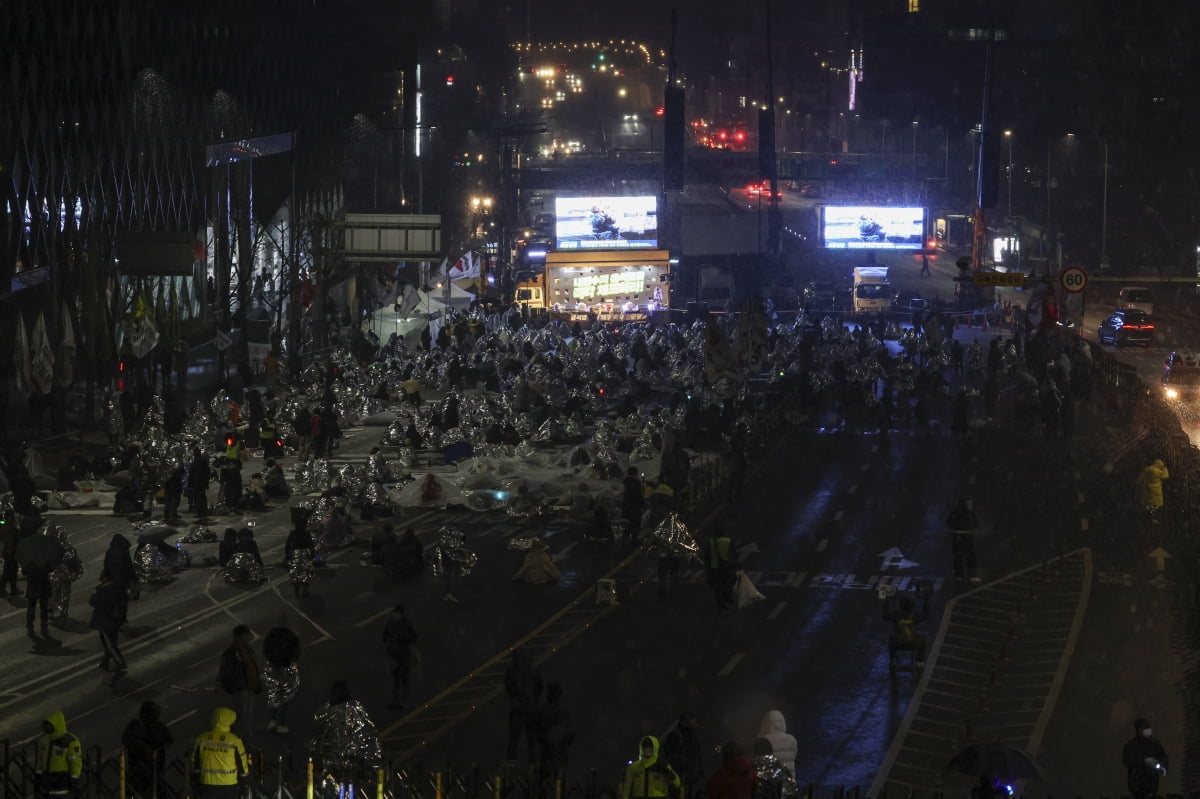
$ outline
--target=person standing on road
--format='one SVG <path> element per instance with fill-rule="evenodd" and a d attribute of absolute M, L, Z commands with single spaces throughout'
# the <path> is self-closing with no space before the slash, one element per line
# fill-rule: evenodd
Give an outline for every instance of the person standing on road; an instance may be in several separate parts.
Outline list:
<path fill-rule="evenodd" d="M 231 645 L 222 653 L 217 680 L 219 687 L 229 694 L 235 705 L 247 731 L 253 726 L 253 708 L 254 696 L 261 692 L 258 663 L 250 646 L 251 632 L 247 625 L 238 625 L 233 629 Z"/>
<path fill-rule="evenodd" d="M 1122 763 L 1127 772 L 1127 787 L 1132 799 L 1152 799 L 1156 796 L 1160 778 L 1166 775 L 1168 764 L 1167 753 L 1159 740 L 1153 737 L 1150 722 L 1144 718 L 1140 718 L 1135 721 L 1135 736 L 1125 744 L 1122 750 Z"/>
<path fill-rule="evenodd" d="M 263 642 L 263 652 L 267 665 L 262 675 L 267 691 L 267 702 L 271 712 L 267 731 L 283 735 L 288 734 L 287 719 L 287 707 L 298 691 L 300 684 L 298 662 L 301 652 L 300 640 L 296 633 L 286 626 L 277 626 L 268 631 Z"/>
<path fill-rule="evenodd" d="M 198 521 L 208 517 L 208 505 L 207 494 L 211 473 L 209 463 L 197 446 L 192 448 L 192 460 L 189 471 L 189 480 L 190 498 Z"/>
<path fill-rule="evenodd" d="M 737 553 L 731 538 L 721 528 L 717 526 L 709 543 L 708 572 L 707 582 L 713 591 L 718 610 L 722 611 L 734 607 L 734 598 L 733 593 L 737 578 Z"/>
<path fill-rule="evenodd" d="M 622 488 L 622 513 L 625 523 L 625 537 L 627 541 L 636 541 L 640 532 L 641 522 L 645 507 L 644 489 L 637 467 L 629 467 L 624 478 Z"/>
<path fill-rule="evenodd" d="M 192 758 L 193 772 L 198 790 L 198 799 L 239 799 L 241 792 L 238 781 L 249 776 L 250 760 L 242 740 L 230 730 L 238 717 L 236 712 L 226 707 L 218 707 L 212 713 L 212 729 L 198 737 L 194 746 Z"/>
<path fill-rule="evenodd" d="M 745 754 L 742 748 L 734 742 L 728 741 L 721 746 L 723 761 L 723 767 L 709 779 L 704 788 L 704 795 L 709 799 L 752 799 L 757 785 L 757 775 L 753 758 Z"/>
<path fill-rule="evenodd" d="M 83 766 L 82 747 L 79 739 L 68 731 L 64 714 L 60 711 L 54 711 L 42 721 L 42 735 L 37 739 L 35 756 L 34 783 L 36 799 L 71 799 L 80 795 L 79 784 Z"/>
<path fill-rule="evenodd" d="M 106 572 L 102 572 L 99 583 L 89 600 L 92 610 L 89 626 L 99 634 L 103 655 L 98 667 L 103 671 L 114 670 L 118 675 L 126 670 L 126 663 L 117 643 L 118 633 L 126 615 L 127 592 L 123 585 L 117 582 Z"/>
<path fill-rule="evenodd" d="M 507 752 L 507 759 L 511 762 L 517 761 L 517 749 L 523 731 L 525 735 L 530 763 L 537 763 L 537 722 L 538 704 L 543 688 L 542 676 L 523 651 L 513 650 L 511 664 L 505 675 L 505 687 L 509 702 Z"/>
<path fill-rule="evenodd" d="M 137 574 L 132 557 L 132 543 L 124 536 L 118 533 L 113 535 L 108 548 L 105 553 L 102 566 L 102 571 L 107 573 L 110 579 L 121 586 L 130 599 L 138 599 L 138 593 L 135 586 Z"/>
<path fill-rule="evenodd" d="M 927 254 L 922 254 L 922 264 L 920 272 L 920 277 L 930 277 L 932 276 L 929 259 Z"/>
<path fill-rule="evenodd" d="M 630 763 L 627 767 L 618 794 L 620 799 L 657 799 L 670 796 L 681 788 L 682 781 L 672 767 L 659 757 L 660 744 L 655 736 L 644 736 L 639 743 L 639 759 Z M 710 799 L 732 799 L 732 797 L 709 795 Z M 736 799 L 751 799 L 748 795 Z"/>
<path fill-rule="evenodd" d="M 540 755 L 539 784 L 545 789 L 565 779 L 568 764 L 569 750 L 575 739 L 575 734 L 569 711 L 563 706 L 561 701 L 563 690 L 560 683 L 550 683 L 547 688 L 545 704 L 538 710 L 537 719 L 538 743 Z"/>
<path fill-rule="evenodd" d="M 142 704 L 137 718 L 130 721 L 122 734 L 122 744 L 127 752 L 129 785 L 137 795 L 147 799 L 153 795 L 162 798 L 170 796 L 165 779 L 167 750 L 173 745 L 173 737 L 168 727 L 161 720 L 162 708 L 154 701 L 147 701 Z"/>
<path fill-rule="evenodd" d="M 285 542 L 285 562 L 296 598 L 307 598 L 309 594 L 309 587 L 315 573 L 314 561 L 315 555 L 315 544 L 304 520 L 296 523 Z"/>
<path fill-rule="evenodd" d="M 1140 494 L 1140 501 L 1152 524 L 1159 524 L 1158 515 L 1164 505 L 1164 500 L 1162 482 L 1170 477 L 1169 471 L 1161 459 L 1156 459 L 1153 463 L 1143 468 L 1136 481 Z"/>
<path fill-rule="evenodd" d="M 798 748 L 795 737 L 788 733 L 786 719 L 780 710 L 770 710 L 762 718 L 758 735 L 771 743 L 772 753 L 794 778 Z"/>
<path fill-rule="evenodd" d="M 973 501 L 963 496 L 947 518 L 946 524 L 951 536 L 953 569 L 955 578 L 960 581 L 968 580 L 973 583 L 979 583 L 980 579 L 976 574 L 976 546 L 974 536 L 979 526 L 979 520 L 973 509 Z"/>
<path fill-rule="evenodd" d="M 388 705 L 389 709 L 402 709 L 408 703 L 411 668 L 415 653 L 414 645 L 418 639 L 418 635 L 410 620 L 406 617 L 403 604 L 396 604 L 383 630 L 382 638 L 390 664 L 392 700 Z"/>
<path fill-rule="evenodd" d="M 15 521 L 15 515 L 6 513 L 0 520 L 0 557 L 3 561 L 3 569 L 0 573 L 0 596 L 15 596 L 19 593 L 17 584 L 18 572 L 18 566 L 16 555 L 19 533 L 18 527 Z"/>

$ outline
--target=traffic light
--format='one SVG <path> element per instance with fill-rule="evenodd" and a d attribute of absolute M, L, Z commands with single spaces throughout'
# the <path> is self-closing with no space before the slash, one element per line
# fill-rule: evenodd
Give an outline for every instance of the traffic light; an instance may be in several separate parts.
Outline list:
<path fill-rule="evenodd" d="M 683 88 L 669 86 L 665 89 L 663 110 L 664 126 L 664 160 L 663 189 L 667 192 L 682 192 L 684 188 L 684 144 L 685 124 L 684 103 L 685 97 Z"/>

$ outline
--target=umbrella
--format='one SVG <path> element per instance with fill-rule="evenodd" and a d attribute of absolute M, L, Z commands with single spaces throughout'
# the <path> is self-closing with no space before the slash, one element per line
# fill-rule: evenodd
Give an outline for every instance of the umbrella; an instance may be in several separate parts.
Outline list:
<path fill-rule="evenodd" d="M 946 770 L 959 772 L 968 775 L 1008 780 L 1029 779 L 1044 779 L 1040 767 L 1027 752 L 999 742 L 971 744 L 956 754 L 945 766 Z"/>

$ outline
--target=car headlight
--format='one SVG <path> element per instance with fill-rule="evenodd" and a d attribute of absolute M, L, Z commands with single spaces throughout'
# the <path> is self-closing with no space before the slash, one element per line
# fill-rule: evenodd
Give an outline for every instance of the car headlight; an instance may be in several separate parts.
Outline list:
<path fill-rule="evenodd" d="M 1178 399 L 1179 393 L 1177 389 L 1171 388 L 1165 388 L 1165 394 L 1168 399 Z"/>

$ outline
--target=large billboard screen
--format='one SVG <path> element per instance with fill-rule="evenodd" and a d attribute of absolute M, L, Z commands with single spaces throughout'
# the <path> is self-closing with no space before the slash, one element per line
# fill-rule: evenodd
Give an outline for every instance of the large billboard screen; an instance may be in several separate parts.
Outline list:
<path fill-rule="evenodd" d="M 923 249 L 926 223 L 925 208 L 915 207 L 860 206 L 825 206 L 822 212 L 821 235 L 825 248 L 831 249 L 912 250 Z"/>
<path fill-rule="evenodd" d="M 657 199 L 653 196 L 627 196 L 623 197 L 558 197 L 555 201 L 555 246 L 558 251 L 633 249 L 653 249 L 658 247 L 657 220 Z"/>

